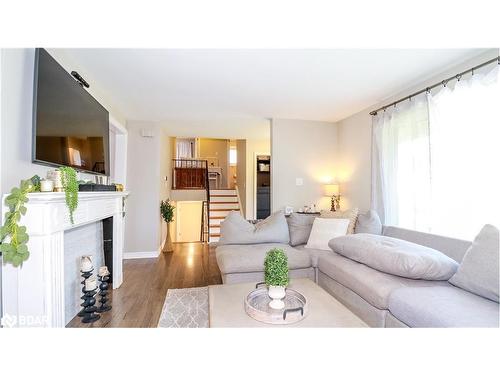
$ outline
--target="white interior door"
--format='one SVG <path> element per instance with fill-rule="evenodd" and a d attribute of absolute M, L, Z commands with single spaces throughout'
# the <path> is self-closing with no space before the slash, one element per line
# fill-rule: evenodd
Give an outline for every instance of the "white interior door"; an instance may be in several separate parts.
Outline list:
<path fill-rule="evenodd" d="M 176 209 L 176 216 L 177 242 L 196 242 L 200 241 L 201 222 L 202 202 L 200 201 L 178 201 Z"/>

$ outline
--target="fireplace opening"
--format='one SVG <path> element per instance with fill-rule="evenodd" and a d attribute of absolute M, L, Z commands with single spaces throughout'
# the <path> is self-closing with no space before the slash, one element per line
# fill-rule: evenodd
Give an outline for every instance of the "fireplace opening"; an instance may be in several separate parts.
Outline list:
<path fill-rule="evenodd" d="M 109 283 L 111 284 L 113 281 L 113 217 L 110 217 L 102 220 L 103 230 L 103 241 L 104 259 L 104 263 L 108 268 L 110 272 L 110 278 Z"/>

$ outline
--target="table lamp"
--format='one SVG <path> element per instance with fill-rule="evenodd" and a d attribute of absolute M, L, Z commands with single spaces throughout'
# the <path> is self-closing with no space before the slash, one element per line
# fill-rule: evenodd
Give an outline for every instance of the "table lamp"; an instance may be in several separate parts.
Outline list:
<path fill-rule="evenodd" d="M 340 200 L 339 185 L 335 183 L 331 183 L 333 184 L 325 184 L 323 187 L 324 191 L 324 195 L 328 197 L 331 197 L 331 211 L 336 211 L 340 209 Z"/>

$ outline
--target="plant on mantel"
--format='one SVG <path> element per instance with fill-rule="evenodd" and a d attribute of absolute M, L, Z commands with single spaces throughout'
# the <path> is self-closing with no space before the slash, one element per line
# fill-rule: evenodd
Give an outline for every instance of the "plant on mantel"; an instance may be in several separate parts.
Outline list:
<path fill-rule="evenodd" d="M 14 187 L 6 198 L 5 203 L 9 210 L 5 215 L 5 224 L 0 227 L 0 250 L 2 253 L 4 261 L 12 264 L 17 267 L 29 258 L 29 252 L 27 244 L 29 240 L 26 226 L 20 226 L 19 222 L 22 216 L 26 215 L 27 211 L 26 203 L 29 201 L 28 194 L 34 192 L 40 192 L 40 177 L 36 175 L 27 180 L 22 180 L 19 187 Z M 69 210 L 71 223 L 74 224 L 73 214 L 78 205 L 78 184 L 76 171 L 70 167 L 60 167 L 62 184 L 65 191 L 65 196 L 66 204 Z"/>
<path fill-rule="evenodd" d="M 76 209 L 78 205 L 78 196 L 79 186 L 76 171 L 70 167 L 64 166 L 59 168 L 61 175 L 61 179 L 65 194 L 66 204 L 69 210 L 71 224 L 74 224 L 73 214 Z"/>
<path fill-rule="evenodd" d="M 14 187 L 6 198 L 5 203 L 9 210 L 5 215 L 5 223 L 0 229 L 0 238 L 1 242 L 0 249 L 2 253 L 4 261 L 12 263 L 16 267 L 23 263 L 29 257 L 29 253 L 27 245 L 29 237 L 25 226 L 19 226 L 19 219 L 26 214 L 27 210 L 25 204 L 29 201 L 27 194 L 40 190 L 40 178 L 35 175 L 30 179 L 21 181 L 20 187 Z"/>

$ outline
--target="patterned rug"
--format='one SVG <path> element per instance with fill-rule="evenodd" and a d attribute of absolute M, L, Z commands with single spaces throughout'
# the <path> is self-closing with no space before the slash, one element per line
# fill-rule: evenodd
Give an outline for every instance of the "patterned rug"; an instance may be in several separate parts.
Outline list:
<path fill-rule="evenodd" d="M 168 289 L 158 324 L 160 328 L 209 328 L 208 311 L 208 287 L 198 287 L 200 288 Z"/>

